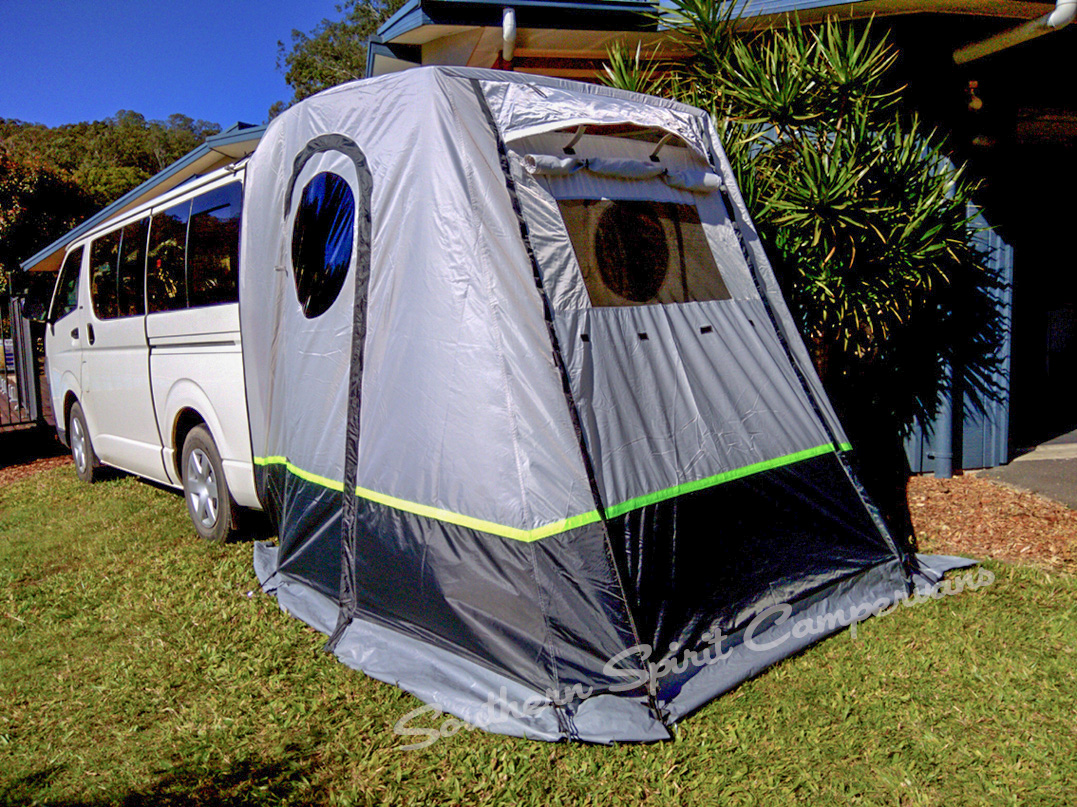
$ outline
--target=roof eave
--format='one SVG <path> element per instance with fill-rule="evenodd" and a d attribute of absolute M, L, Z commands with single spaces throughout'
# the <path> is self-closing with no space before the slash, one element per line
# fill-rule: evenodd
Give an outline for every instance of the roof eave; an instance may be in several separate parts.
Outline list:
<path fill-rule="evenodd" d="M 421 27 L 429 25 L 449 25 L 463 27 L 500 27 L 504 6 L 509 5 L 516 10 L 518 27 L 553 29 L 649 30 L 658 26 L 650 14 L 660 6 L 655 0 L 600 0 L 589 2 L 574 2 L 562 0 L 445 0 L 410 0 L 378 29 L 378 40 L 389 45 Z"/>

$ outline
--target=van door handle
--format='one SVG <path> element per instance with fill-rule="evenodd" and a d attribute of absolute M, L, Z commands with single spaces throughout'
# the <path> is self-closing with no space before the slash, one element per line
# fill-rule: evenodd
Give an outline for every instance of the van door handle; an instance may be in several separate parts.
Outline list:
<path fill-rule="evenodd" d="M 72 339 L 78 339 L 79 335 L 79 330 L 76 326 L 76 328 L 72 329 L 71 334 L 70 333 Z"/>
<path fill-rule="evenodd" d="M 89 344 L 93 345 L 95 340 L 95 335 L 93 325 L 88 323 L 87 328 L 87 332 Z"/>

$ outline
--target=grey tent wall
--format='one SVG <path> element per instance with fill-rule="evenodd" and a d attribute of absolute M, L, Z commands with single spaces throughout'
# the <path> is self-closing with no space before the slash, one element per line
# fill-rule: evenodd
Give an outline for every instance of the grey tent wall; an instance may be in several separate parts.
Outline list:
<path fill-rule="evenodd" d="M 703 146 L 693 127 L 710 125 L 701 113 L 607 90 L 538 78 L 525 80 L 550 89 L 495 104 L 496 92 L 474 93 L 475 81 L 511 89 L 526 79 L 487 71 L 424 68 L 326 91 L 278 117 L 248 165 L 247 181 L 264 204 L 249 206 L 244 249 L 248 270 L 244 283 L 245 363 L 259 490 L 280 530 L 280 546 L 254 549 L 259 579 L 285 609 L 333 638 L 332 649 L 341 661 L 469 721 L 500 691 L 538 700 L 542 712 L 489 728 L 514 735 L 602 742 L 668 739 L 667 725 L 822 634 L 766 654 L 751 645 L 750 626 L 758 620 L 781 632 L 783 602 L 790 618 L 861 611 L 905 597 L 919 567 L 894 546 L 842 456 L 847 447 L 775 284 L 715 137 L 714 150 L 728 180 L 739 246 L 757 276 L 744 276 L 771 305 L 754 320 L 784 331 L 785 345 L 755 354 L 810 391 L 774 412 L 802 411 L 831 426 L 814 430 L 810 448 L 798 444 L 705 479 L 706 487 L 663 487 L 659 499 L 623 498 L 619 516 L 596 485 L 594 467 L 600 445 L 570 413 L 587 414 L 588 399 L 572 386 L 570 341 L 561 337 L 536 255 L 538 226 L 521 205 L 505 144 L 515 115 L 526 124 L 543 108 L 529 96 L 564 96 L 546 122 L 564 123 L 564 108 L 589 116 L 611 105 L 622 118 L 664 123 Z M 300 174 L 281 170 L 318 143 L 340 145 L 346 137 L 369 158 L 373 188 L 369 287 L 365 269 L 317 327 L 304 318 L 287 272 L 288 194 Z M 490 415 L 513 411 L 500 403 L 506 392 L 535 405 L 526 418 L 501 417 L 526 435 L 519 444 L 503 429 L 505 463 L 485 463 L 492 445 Z M 730 639 L 730 662 L 683 670 L 690 654 L 715 639 L 715 627 Z M 430 391 L 457 396 L 406 418 L 403 404 Z M 469 438 L 450 444 L 461 453 L 428 463 L 430 445 L 456 433 Z M 647 665 L 653 647 L 680 670 L 666 681 Z M 462 352 L 466 358 L 454 384 L 434 368 Z M 366 222 L 359 220 L 356 255 L 365 262 Z M 448 252 L 428 248 L 438 232 L 449 234 Z M 364 334 L 363 290 L 369 291 L 371 326 Z M 331 164 L 351 177 L 347 150 Z M 727 345 L 707 372 L 714 377 L 730 350 Z M 539 509 L 515 506 L 535 490 Z M 366 193 L 356 190 L 358 215 L 367 213 Z M 420 344 L 400 341 L 415 330 L 427 338 Z M 439 186 L 412 182 L 415 176 L 441 178 Z M 482 381 L 494 394 L 468 398 Z M 747 389 L 772 386 L 764 372 Z M 523 473 L 533 459 L 544 473 Z M 278 318 L 251 316 L 268 307 Z M 674 341 L 662 359 L 677 359 Z"/>

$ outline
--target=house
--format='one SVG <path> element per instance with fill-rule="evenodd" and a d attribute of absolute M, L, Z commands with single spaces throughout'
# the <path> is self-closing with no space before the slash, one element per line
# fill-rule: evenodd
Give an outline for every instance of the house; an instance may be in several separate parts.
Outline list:
<path fill-rule="evenodd" d="M 889 28 L 901 54 L 897 68 L 907 85 L 905 99 L 928 123 L 948 133 L 954 153 L 984 182 L 979 198 L 984 229 L 979 235 L 1005 283 L 998 293 L 999 309 L 1010 325 L 996 382 L 1004 394 L 981 408 L 959 390 L 940 405 L 937 421 L 918 430 L 906 445 L 913 470 L 948 474 L 951 469 L 989 467 L 1007 462 L 1016 451 L 1077 427 L 1077 410 L 1066 394 L 1077 369 L 1077 279 L 1068 228 L 1072 213 L 1066 202 L 1077 177 L 1077 89 L 1069 69 L 1077 40 L 1077 25 L 1066 27 L 1077 9 L 1077 0 L 1059 0 L 1058 4 L 1015 0 L 858 0 L 753 0 L 742 9 L 741 25 L 761 29 L 794 12 L 806 24 L 831 16 L 857 20 L 872 17 Z M 661 43 L 666 59 L 688 54 L 652 17 L 659 4 L 645 0 L 522 0 L 511 5 L 483 0 L 409 0 L 379 31 L 368 50 L 368 74 L 376 75 L 420 64 L 445 64 L 490 67 L 596 81 L 609 45 L 620 41 L 649 53 Z"/>

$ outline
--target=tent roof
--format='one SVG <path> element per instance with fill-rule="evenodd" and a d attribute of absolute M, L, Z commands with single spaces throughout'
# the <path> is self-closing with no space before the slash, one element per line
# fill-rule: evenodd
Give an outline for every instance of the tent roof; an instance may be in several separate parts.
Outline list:
<path fill-rule="evenodd" d="M 203 144 L 100 211 L 22 263 L 23 271 L 57 271 L 67 246 L 107 220 L 148 201 L 195 177 L 234 162 L 247 156 L 254 150 L 266 129 L 264 125 L 237 123 L 222 132 L 208 138 Z"/>

